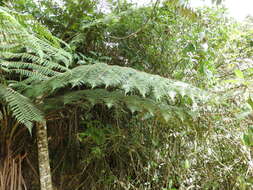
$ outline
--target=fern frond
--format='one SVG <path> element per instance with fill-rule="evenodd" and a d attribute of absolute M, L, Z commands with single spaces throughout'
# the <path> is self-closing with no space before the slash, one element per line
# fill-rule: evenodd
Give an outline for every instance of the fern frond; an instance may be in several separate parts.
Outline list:
<path fill-rule="evenodd" d="M 23 124 L 24 124 L 30 131 L 33 125 L 33 122 L 44 122 L 44 118 L 42 112 L 37 108 L 34 105 L 28 98 L 20 94 L 12 89 L 1 84 L 0 85 L 0 102 L 3 102 L 7 104 L 12 112 L 14 117 L 18 120 L 17 121 Z"/>
<path fill-rule="evenodd" d="M 8 60 L 17 59 L 22 61 L 26 61 L 25 60 L 33 63 L 37 63 L 37 64 L 42 66 L 46 68 L 47 69 L 55 70 L 61 72 L 67 71 L 69 70 L 65 67 L 55 62 L 50 61 L 50 57 L 49 56 L 49 60 L 45 59 L 41 59 L 40 57 L 27 53 L 24 52 L 24 53 L 5 52 L 1 52 L 0 50 L 0 57 L 4 60 Z"/>
<path fill-rule="evenodd" d="M 8 69 L 11 73 L 12 70 L 22 71 L 20 70 L 29 71 L 30 71 L 38 73 L 42 75 L 43 76 L 54 76 L 58 74 L 58 72 L 52 70 L 46 67 L 45 67 L 35 64 L 24 62 L 18 61 L 20 62 L 11 61 L 13 62 L 7 61 L 1 61 L 0 59 L 0 67 Z M 24 69 L 28 69 L 29 70 L 24 70 Z"/>
<path fill-rule="evenodd" d="M 61 48 L 59 44 L 55 42 L 56 37 L 55 37 L 48 32 L 44 31 L 44 36 L 39 36 L 43 31 L 43 27 L 38 27 L 39 34 L 35 33 L 22 25 L 20 23 L 15 17 L 8 13 L 11 11 L 0 6 L 0 50 L 1 54 L 0 59 L 1 62 L 5 61 L 9 61 L 9 67 L 18 69 L 24 66 L 24 62 L 31 62 L 30 67 L 38 73 L 48 76 L 49 75 L 55 74 L 55 71 L 64 71 L 68 70 L 67 67 L 71 64 L 72 60 L 72 55 Z M 21 59 L 20 66 L 18 66 L 18 61 L 12 64 L 12 59 L 17 59 Z M 65 64 L 65 68 L 59 64 L 60 63 Z M 53 71 L 49 72 L 50 68 Z M 44 69 L 41 68 L 44 67 Z"/>
<path fill-rule="evenodd" d="M 0 47 L 2 47 L 2 45 L 11 44 L 15 44 L 19 47 L 25 47 L 28 51 L 33 53 L 41 57 L 47 56 L 51 56 L 53 58 L 57 60 L 60 60 L 65 63 L 66 66 L 70 65 L 72 57 L 69 53 L 58 47 L 55 47 L 50 43 L 46 40 L 41 40 L 40 38 L 36 37 L 36 34 L 32 34 L 27 31 L 12 15 L 7 12 L 9 11 L 1 7 L 0 8 L 0 24 L 1 28 L 0 43 L 1 41 Z"/>
<path fill-rule="evenodd" d="M 49 95 L 56 90 L 70 85 L 73 87 L 85 85 L 93 88 L 98 87 L 104 87 L 106 88 L 111 87 L 120 89 L 124 90 L 125 94 L 139 94 L 145 97 L 147 96 L 152 97 L 157 100 L 161 100 L 163 97 L 168 98 L 174 99 L 176 95 L 187 96 L 193 100 L 198 99 L 204 100 L 209 97 L 205 92 L 197 88 L 185 83 L 161 77 L 157 75 L 154 75 L 143 72 L 138 71 L 134 69 L 126 67 L 114 66 L 107 65 L 102 63 L 91 65 L 86 65 L 77 67 L 70 71 L 58 75 L 46 81 L 38 83 L 38 84 L 30 87 L 26 92 L 27 96 L 32 97 L 44 96 Z"/>
<path fill-rule="evenodd" d="M 187 118 L 191 118 L 189 110 L 170 105 L 160 102 L 159 103 L 152 99 L 148 98 L 143 98 L 135 95 L 127 96 L 120 90 L 115 91 L 111 92 L 104 89 L 94 89 L 92 90 L 83 90 L 71 92 L 64 95 L 56 96 L 52 98 L 48 98 L 44 100 L 43 108 L 44 112 L 56 111 L 62 109 L 64 109 L 66 105 L 76 105 L 84 107 L 91 107 L 97 104 L 104 104 L 109 108 L 114 107 L 119 108 L 119 107 L 123 109 L 128 108 L 132 113 L 136 112 L 140 113 L 144 113 L 161 118 L 163 118 L 166 122 L 172 118 L 177 118 L 181 120 L 185 120 Z"/>

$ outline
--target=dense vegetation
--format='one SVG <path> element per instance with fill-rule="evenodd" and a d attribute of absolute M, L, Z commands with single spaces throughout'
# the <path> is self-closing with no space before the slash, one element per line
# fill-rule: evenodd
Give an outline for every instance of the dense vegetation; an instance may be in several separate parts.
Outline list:
<path fill-rule="evenodd" d="M 59 1 L 45 0 L 1 0 L 0 5 L 0 190 L 47 190 L 168 190 L 205 189 L 244 190 L 253 188 L 253 156 L 252 152 L 253 140 L 253 102 L 251 98 L 253 66 L 253 18 L 249 16 L 242 24 L 227 16 L 226 10 L 219 5 L 212 8 L 205 7 L 198 10 L 192 10 L 186 2 L 177 0 L 157 1 L 152 5 L 140 7 L 123 0 L 108 0 L 105 7 L 105 1 L 93 0 L 63 0 Z"/>

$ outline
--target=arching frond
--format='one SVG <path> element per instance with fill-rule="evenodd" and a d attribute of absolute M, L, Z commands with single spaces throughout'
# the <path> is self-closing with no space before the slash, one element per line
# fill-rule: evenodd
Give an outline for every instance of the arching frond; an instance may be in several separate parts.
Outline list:
<path fill-rule="evenodd" d="M 205 99 L 208 97 L 206 93 L 199 89 L 188 84 L 181 82 L 172 80 L 155 75 L 150 74 L 143 72 L 138 71 L 134 69 L 126 67 L 114 66 L 107 65 L 102 63 L 91 65 L 86 65 L 77 67 L 70 71 L 56 76 L 46 81 L 31 86 L 25 93 L 30 97 L 48 96 L 56 90 L 64 87 L 70 85 L 73 87 L 85 85 L 93 88 L 98 87 L 106 87 L 104 88 L 112 87 L 124 90 L 125 94 L 137 93 L 145 97 L 149 96 L 159 100 L 163 97 L 174 99 L 176 95 L 187 96 L 193 100 L 198 99 Z"/>
<path fill-rule="evenodd" d="M 97 104 L 104 104 L 109 108 L 114 107 L 119 108 L 125 109 L 123 108 L 128 108 L 132 112 L 146 113 L 150 116 L 155 116 L 159 118 L 163 118 L 166 122 L 171 118 L 175 119 L 176 118 L 183 120 L 187 118 L 191 117 L 188 110 L 173 106 L 160 102 L 159 103 L 149 98 L 144 98 L 137 96 L 133 95 L 129 96 L 126 96 L 123 91 L 119 90 L 110 92 L 104 89 L 96 89 L 92 90 L 83 90 L 66 93 L 65 95 L 61 95 L 50 98 L 45 99 L 43 106 L 43 110 L 46 112 L 59 110 L 64 108 L 67 105 L 75 105 L 84 107 L 89 107 L 93 106 Z"/>
<path fill-rule="evenodd" d="M 37 108 L 34 105 L 28 98 L 20 94 L 12 89 L 1 84 L 0 85 L 0 101 L 5 103 L 10 109 L 12 111 L 13 115 L 17 120 L 19 122 L 23 124 L 24 124 L 30 131 L 33 125 L 33 122 L 43 122 L 44 118 L 42 112 Z"/>
<path fill-rule="evenodd" d="M 42 80 L 48 76 L 52 76 L 60 72 L 68 70 L 67 67 L 71 64 L 72 60 L 71 54 L 60 48 L 59 44 L 51 42 L 56 38 L 52 35 L 50 39 L 50 32 L 45 31 L 43 36 L 40 34 L 44 32 L 42 27 L 37 27 L 40 33 L 38 34 L 35 32 L 30 30 L 20 23 L 13 15 L 8 12 L 12 12 L 6 8 L 0 7 L 0 70 L 4 70 L 10 72 L 19 73 L 19 75 L 30 76 L 35 77 L 38 73 L 37 79 Z M 32 19 L 30 25 L 32 25 Z"/>

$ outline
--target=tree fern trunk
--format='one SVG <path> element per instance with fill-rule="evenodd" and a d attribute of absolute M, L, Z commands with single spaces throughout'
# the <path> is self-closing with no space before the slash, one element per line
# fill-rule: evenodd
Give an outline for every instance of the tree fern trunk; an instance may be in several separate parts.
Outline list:
<path fill-rule="evenodd" d="M 46 125 L 42 123 L 38 123 L 36 127 L 37 137 L 37 142 L 38 156 L 38 160 L 40 176 L 40 182 L 41 190 L 53 190 L 52 180 L 50 167 L 49 158 L 48 144 L 47 135 L 47 130 Z"/>

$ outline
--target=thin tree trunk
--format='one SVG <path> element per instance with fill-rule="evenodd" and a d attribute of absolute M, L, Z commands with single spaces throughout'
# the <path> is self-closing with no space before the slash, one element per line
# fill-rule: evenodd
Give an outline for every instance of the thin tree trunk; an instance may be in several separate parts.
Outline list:
<path fill-rule="evenodd" d="M 53 190 L 52 180 L 50 166 L 49 159 L 48 142 L 47 135 L 47 131 L 46 124 L 41 123 L 37 123 L 36 129 L 37 135 L 37 144 L 38 156 L 38 160 L 40 176 L 40 184 L 41 190 Z"/>

